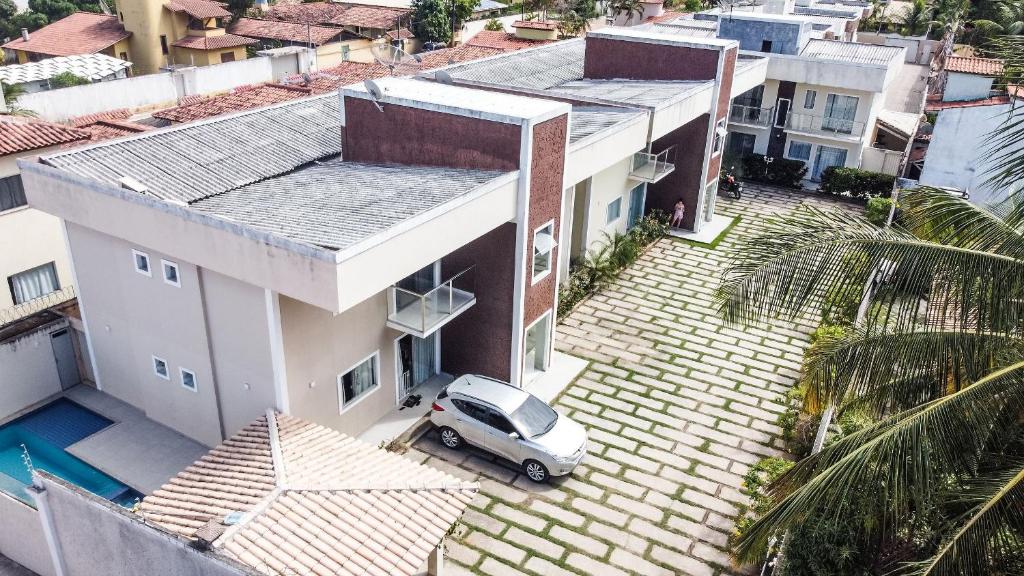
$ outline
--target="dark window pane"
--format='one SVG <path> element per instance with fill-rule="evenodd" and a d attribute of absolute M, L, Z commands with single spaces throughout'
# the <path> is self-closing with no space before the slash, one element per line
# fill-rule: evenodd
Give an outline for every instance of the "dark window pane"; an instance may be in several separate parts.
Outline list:
<path fill-rule="evenodd" d="M 17 207 L 27 205 L 22 182 L 20 175 L 7 176 L 9 177 L 0 178 L 0 211 L 10 210 Z"/>

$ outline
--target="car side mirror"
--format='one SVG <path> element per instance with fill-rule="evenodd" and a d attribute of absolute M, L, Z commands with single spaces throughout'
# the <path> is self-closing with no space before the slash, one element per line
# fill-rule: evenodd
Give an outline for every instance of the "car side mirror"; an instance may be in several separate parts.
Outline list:
<path fill-rule="evenodd" d="M 518 440 L 520 437 L 518 433 L 516 432 L 510 432 L 508 435 L 509 438 L 513 440 Z"/>

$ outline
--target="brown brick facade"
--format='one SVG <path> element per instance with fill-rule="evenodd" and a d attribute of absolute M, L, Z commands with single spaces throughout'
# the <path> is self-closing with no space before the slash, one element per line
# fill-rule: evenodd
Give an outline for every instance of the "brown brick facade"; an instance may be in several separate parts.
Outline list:
<path fill-rule="evenodd" d="M 658 152 L 676 144 L 676 159 L 675 170 L 659 182 L 649 185 L 646 203 L 648 210 L 657 208 L 671 213 L 675 203 L 682 198 L 686 207 L 684 223 L 686 227 L 692 228 L 695 216 L 698 211 L 698 203 L 708 125 L 710 114 L 704 114 L 660 138 L 652 144 L 653 151 Z"/>
<path fill-rule="evenodd" d="M 552 273 L 535 285 L 531 285 L 532 277 L 533 231 L 553 219 L 555 240 L 559 242 L 562 191 L 566 140 L 568 136 L 568 116 L 561 116 L 537 125 L 534 129 L 531 162 L 529 218 L 527 234 L 527 255 L 526 294 L 524 306 L 524 326 L 531 324 L 553 306 L 556 292 L 556 277 L 558 249 L 554 251 L 552 258 Z"/>
<path fill-rule="evenodd" d="M 634 41 L 594 37 L 587 37 L 584 65 L 584 77 L 590 79 L 678 80 L 710 80 L 716 77 L 719 54 L 717 50 L 674 45 L 668 45 Z"/>

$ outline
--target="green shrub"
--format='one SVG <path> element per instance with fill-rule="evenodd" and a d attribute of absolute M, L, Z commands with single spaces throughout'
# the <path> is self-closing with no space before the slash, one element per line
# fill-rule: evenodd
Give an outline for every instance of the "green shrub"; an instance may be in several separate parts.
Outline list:
<path fill-rule="evenodd" d="M 91 83 L 88 79 L 78 76 L 71 72 L 63 72 L 50 78 L 49 84 L 52 89 L 57 89 L 82 85 Z"/>
<path fill-rule="evenodd" d="M 893 199 L 885 197 L 871 197 L 868 200 L 865 212 L 865 217 L 873 224 L 882 228 L 886 224 L 893 205 Z"/>
<path fill-rule="evenodd" d="M 895 180 L 895 176 L 871 171 L 842 167 L 828 167 L 822 172 L 820 191 L 827 194 L 845 196 L 855 198 L 890 197 Z"/>
<path fill-rule="evenodd" d="M 770 164 L 765 161 L 765 156 L 758 154 L 751 154 L 741 159 L 742 176 L 745 179 L 798 189 L 802 187 L 801 183 L 807 172 L 807 167 L 803 162 L 784 158 L 774 158 Z"/>
<path fill-rule="evenodd" d="M 502 23 L 495 18 L 491 18 L 485 25 L 484 29 L 488 31 L 503 31 L 504 27 Z"/>
<path fill-rule="evenodd" d="M 743 479 L 743 486 L 750 499 L 750 503 L 737 519 L 734 537 L 738 537 L 745 533 L 756 519 L 769 511 L 772 506 L 773 501 L 768 492 L 770 485 L 779 477 L 793 466 L 793 462 L 777 457 L 769 457 L 759 461 L 749 468 Z"/>

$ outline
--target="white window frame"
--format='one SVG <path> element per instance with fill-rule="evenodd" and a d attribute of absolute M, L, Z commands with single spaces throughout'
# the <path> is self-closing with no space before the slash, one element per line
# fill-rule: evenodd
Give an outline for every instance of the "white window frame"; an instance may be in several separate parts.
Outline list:
<path fill-rule="evenodd" d="M 727 117 L 716 121 L 713 137 L 713 144 L 712 155 L 716 155 L 721 153 L 724 150 L 728 133 L 727 125 L 728 119 Z"/>
<path fill-rule="evenodd" d="M 167 284 L 177 287 L 181 287 L 180 268 L 177 263 L 163 259 L 161 259 L 161 270 L 163 281 Z M 176 282 L 167 278 L 167 268 L 173 268 L 175 272 Z"/>
<path fill-rule="evenodd" d="M 152 260 L 148 253 L 133 249 L 131 249 L 132 255 L 133 267 L 136 272 L 147 277 L 152 277 Z M 140 256 L 144 258 L 147 264 L 147 270 L 140 269 L 138 265 L 138 257 Z"/>
<path fill-rule="evenodd" d="M 787 141 L 784 153 L 784 158 L 809 163 L 810 163 L 814 155 L 815 148 L 813 143 L 801 140 L 794 140 L 796 139 Z M 795 142 L 801 144 L 806 144 L 808 147 L 808 157 L 807 159 L 795 157 L 790 155 L 790 147 Z"/>
<path fill-rule="evenodd" d="M 622 218 L 622 198 L 621 196 L 609 202 L 606 208 L 606 226 L 616 222 Z M 612 206 L 616 206 L 616 212 L 614 217 L 612 217 Z"/>
<path fill-rule="evenodd" d="M 179 373 L 181 380 L 181 386 L 185 389 L 198 394 L 198 378 L 196 374 L 191 370 L 179 366 Z M 192 376 L 193 388 L 185 384 L 185 376 L 186 372 Z"/>
<path fill-rule="evenodd" d="M 805 96 L 803 105 L 804 109 L 814 109 L 816 105 L 816 100 L 817 90 L 809 89 L 805 91 Z M 808 106 L 808 97 L 810 97 L 810 106 Z"/>
<path fill-rule="evenodd" d="M 549 233 L 553 239 L 554 237 L 555 228 L 554 223 L 554 218 L 534 230 L 531 245 L 531 268 L 530 266 L 532 280 L 531 285 L 536 284 L 551 274 L 554 267 L 554 254 L 556 253 L 557 243 L 547 252 L 548 256 L 548 262 L 545 270 L 541 271 L 540 273 L 536 273 L 536 260 L 538 255 L 536 249 L 536 240 L 539 233 L 546 228 L 551 228 Z"/>
<path fill-rule="evenodd" d="M 153 368 L 154 374 L 158 377 L 165 380 L 170 380 L 170 376 L 169 365 L 165 359 L 152 355 Z M 158 363 L 163 365 L 164 371 L 166 373 L 162 374 L 157 370 Z"/>
<path fill-rule="evenodd" d="M 357 405 L 367 398 L 371 396 L 381 388 L 382 382 L 382 377 L 380 357 L 380 350 L 378 349 L 371 354 L 360 361 L 354 364 L 347 369 L 337 374 L 336 379 L 336 386 L 338 397 L 338 402 L 339 414 L 343 414 Z M 375 371 L 376 379 L 376 384 L 346 405 L 344 404 L 343 381 L 344 375 L 370 360 L 374 362 L 376 367 Z"/>

